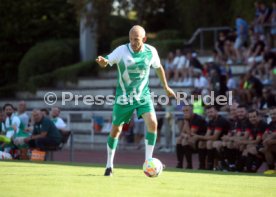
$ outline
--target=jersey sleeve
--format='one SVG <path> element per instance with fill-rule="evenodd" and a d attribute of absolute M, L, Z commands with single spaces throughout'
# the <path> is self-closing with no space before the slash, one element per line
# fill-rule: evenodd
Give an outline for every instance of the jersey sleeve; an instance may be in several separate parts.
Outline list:
<path fill-rule="evenodd" d="M 108 55 L 107 54 L 106 59 L 108 59 L 108 63 L 111 67 L 113 64 L 118 64 L 121 58 L 121 54 L 123 53 L 123 46 L 120 46 L 118 47 Z"/>
<path fill-rule="evenodd" d="M 151 48 L 152 52 L 152 60 L 151 64 L 153 68 L 160 68 L 161 67 L 161 63 L 157 50 L 153 47 Z"/>
<path fill-rule="evenodd" d="M 18 132 L 18 130 L 20 126 L 21 121 L 20 121 L 19 117 L 15 116 L 17 117 L 13 117 L 12 122 L 12 126 L 16 126 L 16 128 L 15 132 Z"/>

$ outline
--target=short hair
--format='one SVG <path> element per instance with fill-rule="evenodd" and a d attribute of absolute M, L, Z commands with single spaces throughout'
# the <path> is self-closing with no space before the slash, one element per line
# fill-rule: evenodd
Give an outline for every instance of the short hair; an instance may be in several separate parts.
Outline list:
<path fill-rule="evenodd" d="M 218 111 L 218 107 L 214 105 L 208 105 L 204 108 L 207 110 L 214 108 L 217 112 Z"/>
<path fill-rule="evenodd" d="M 239 104 L 237 108 L 243 108 L 247 109 L 247 106 L 244 104 L 240 104 L 240 106 Z"/>
<path fill-rule="evenodd" d="M 256 112 L 257 117 L 259 115 L 259 111 L 255 109 L 251 109 L 247 112 L 249 113 L 247 114 Z"/>
<path fill-rule="evenodd" d="M 45 112 L 48 117 L 49 113 L 49 110 L 47 108 L 43 108 L 39 110 L 42 112 Z"/>
<path fill-rule="evenodd" d="M 2 109 L 5 110 L 7 106 L 8 108 L 10 106 L 13 110 L 14 108 L 14 106 L 12 104 L 8 103 L 6 103 L 3 107 Z"/>

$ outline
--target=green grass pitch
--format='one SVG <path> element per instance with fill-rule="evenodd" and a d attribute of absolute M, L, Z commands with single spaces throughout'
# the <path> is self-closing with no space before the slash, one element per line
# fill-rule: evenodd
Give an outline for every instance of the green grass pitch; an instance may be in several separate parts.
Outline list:
<path fill-rule="evenodd" d="M 145 197 L 152 197 L 156 196 L 160 197 L 187 196 L 204 196 L 211 197 L 215 196 L 220 197 L 224 196 L 239 197 L 254 197 L 252 196 L 263 197 L 276 196 L 276 177 L 265 176 L 258 174 L 232 173 L 223 173 L 200 171 L 189 171 L 170 169 L 166 169 L 158 178 L 149 178 L 144 175 L 142 171 L 142 166 L 116 166 L 115 172 L 113 177 L 103 177 L 104 167 L 105 166 L 73 163 L 52 163 L 46 162 L 40 163 L 24 162 L 2 161 L 0 164 L 0 196 L 7 197 L 41 197 L 45 196 L 56 197 L 98 197 L 102 196 L 123 197 L 130 197 L 134 196 Z"/>

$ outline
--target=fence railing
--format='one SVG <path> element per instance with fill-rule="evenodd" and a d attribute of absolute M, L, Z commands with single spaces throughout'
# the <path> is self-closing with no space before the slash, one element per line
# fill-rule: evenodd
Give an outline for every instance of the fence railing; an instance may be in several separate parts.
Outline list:
<path fill-rule="evenodd" d="M 205 27 L 199 28 L 194 32 L 192 36 L 188 41 L 186 44 L 191 45 L 195 42 L 199 35 L 200 49 L 200 51 L 204 51 L 204 33 L 209 32 L 213 32 L 213 39 L 214 47 L 218 36 L 218 32 L 220 31 L 224 31 L 231 30 L 231 28 L 227 26 L 223 26 L 221 27 Z"/>

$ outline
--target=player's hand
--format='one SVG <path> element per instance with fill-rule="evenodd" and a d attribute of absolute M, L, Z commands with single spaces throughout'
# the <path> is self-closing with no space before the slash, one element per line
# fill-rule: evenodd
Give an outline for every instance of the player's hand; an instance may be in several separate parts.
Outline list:
<path fill-rule="evenodd" d="M 96 61 L 99 65 L 100 67 L 105 68 L 107 66 L 108 62 L 108 60 L 101 56 L 98 56 L 96 60 Z"/>
<path fill-rule="evenodd" d="M 176 95 L 173 90 L 169 87 L 166 87 L 164 88 L 166 93 L 168 97 L 174 97 L 176 100 Z"/>

